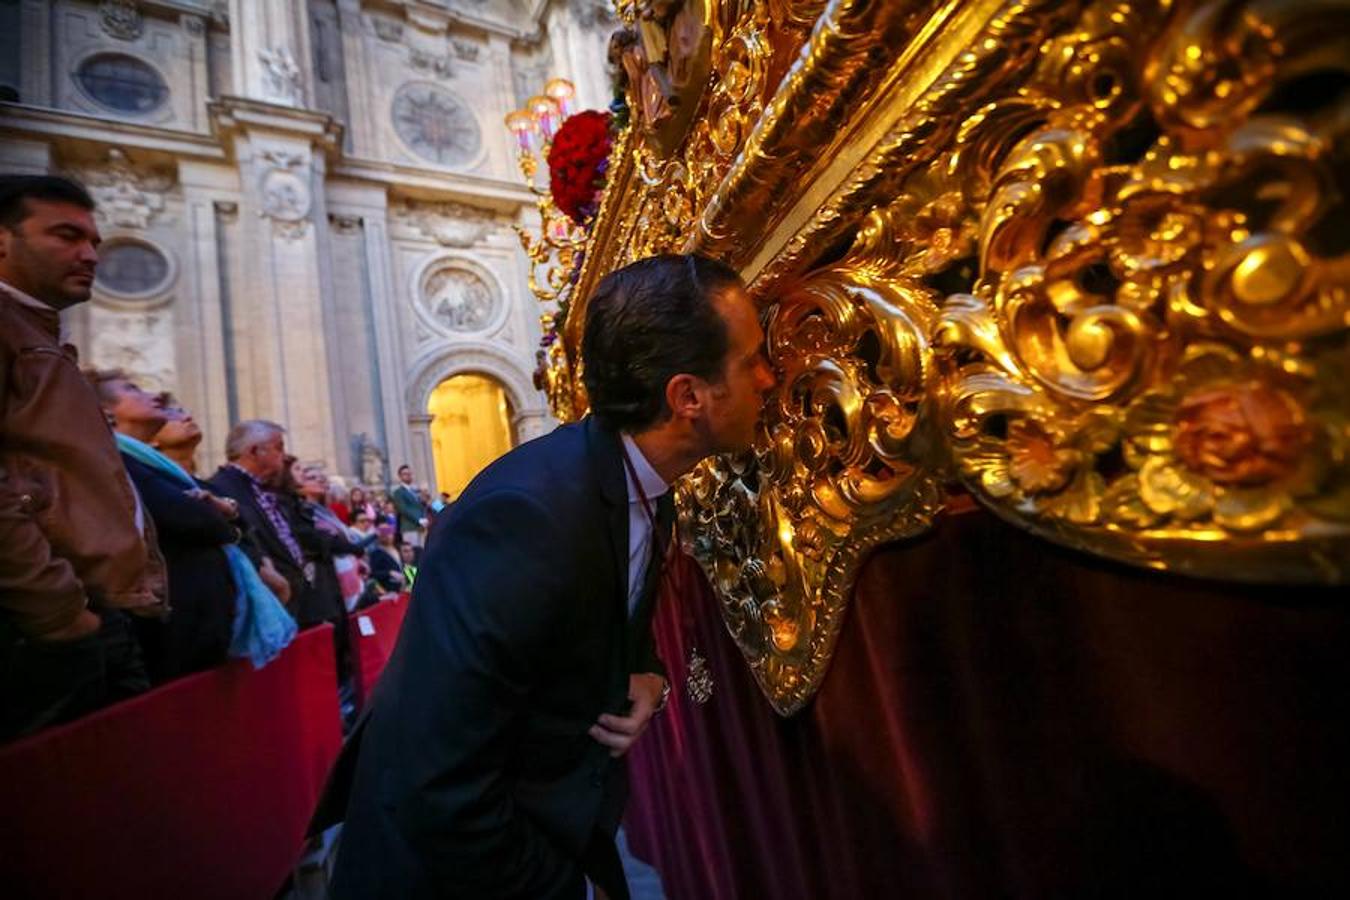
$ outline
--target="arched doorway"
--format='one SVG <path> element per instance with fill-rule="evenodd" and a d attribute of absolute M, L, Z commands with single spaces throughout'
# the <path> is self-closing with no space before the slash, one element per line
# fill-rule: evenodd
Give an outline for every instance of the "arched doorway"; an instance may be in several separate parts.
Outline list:
<path fill-rule="evenodd" d="M 438 490 L 456 498 L 472 478 L 488 464 L 514 446 L 513 411 L 503 384 L 493 377 L 476 373 L 465 373 L 451 376 L 440 382 L 430 394 L 427 411 L 431 418 L 429 428 Z"/>

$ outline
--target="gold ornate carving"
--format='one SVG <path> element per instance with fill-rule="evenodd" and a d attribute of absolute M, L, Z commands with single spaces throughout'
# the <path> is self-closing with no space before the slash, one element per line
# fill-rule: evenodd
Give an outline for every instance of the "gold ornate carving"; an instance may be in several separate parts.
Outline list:
<path fill-rule="evenodd" d="M 940 507 L 942 471 L 932 434 L 927 386 L 933 365 L 928 339 L 937 321 L 939 295 L 923 278 L 945 267 L 960 250 L 960 240 L 932 240 L 940 229 L 947 198 L 919 192 L 871 215 L 860 231 L 852 252 L 841 262 L 810 275 L 767 310 L 769 350 L 781 382 L 764 415 L 753 459 L 704 461 L 679 491 L 684 542 L 716 588 L 726 622 L 771 703 L 784 716 L 800 708 L 819 687 L 832 653 L 857 568 L 866 553 L 881 542 L 926 531 Z"/>
<path fill-rule="evenodd" d="M 605 272 L 653 252 L 690 248 L 719 255 L 744 269 L 762 309 L 780 385 L 767 402 L 757 446 L 748 458 L 706 461 L 680 488 L 682 538 L 715 586 L 728 626 L 777 711 L 799 710 L 822 680 L 860 561 L 879 542 L 924 532 L 942 508 L 944 487 L 959 482 L 996 513 L 1051 540 L 1129 563 L 1229 580 L 1350 581 L 1350 274 L 1345 197 L 1350 188 L 1350 3 L 1282 0 L 983 0 L 871 4 L 837 1 L 710 4 L 709 82 L 678 148 L 666 148 L 634 129 L 616 157 L 563 337 L 573 373 L 585 298 Z M 571 414 L 585 412 L 573 388 Z"/>
<path fill-rule="evenodd" d="M 971 129 L 1006 128 L 1023 136 L 972 164 L 970 199 L 979 216 L 980 276 L 971 293 L 953 295 L 944 306 L 938 340 L 948 351 L 943 424 L 959 470 L 971 489 L 1000 514 L 1063 543 L 1143 564 L 1212 576 L 1261 580 L 1343 580 L 1350 576 L 1350 471 L 1346 464 L 1350 257 L 1325 242 L 1345 212 L 1337 181 L 1350 109 L 1344 93 L 1311 116 L 1259 108 L 1282 85 L 1328 64 L 1347 73 L 1350 57 L 1310 37 L 1316 23 L 1334 33 L 1350 19 L 1291 4 L 1226 3 L 1182 11 L 1165 32 L 1130 14 L 1133 6 L 1093 8 L 1079 29 L 1048 44 L 1035 75 L 1017 96 L 991 104 Z M 1120 147 L 1143 122 L 1155 137 L 1133 158 Z"/>

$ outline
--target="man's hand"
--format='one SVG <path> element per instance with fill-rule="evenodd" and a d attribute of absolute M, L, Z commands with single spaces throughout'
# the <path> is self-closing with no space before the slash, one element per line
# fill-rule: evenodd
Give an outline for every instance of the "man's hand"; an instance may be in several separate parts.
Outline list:
<path fill-rule="evenodd" d="M 275 568 L 269 557 L 264 557 L 259 568 L 259 576 L 262 581 L 277 597 L 285 605 L 289 605 L 291 598 L 291 589 L 289 583 Z"/>
<path fill-rule="evenodd" d="M 83 609 L 72 623 L 60 629 L 42 635 L 40 639 L 46 641 L 60 642 L 75 641 L 97 632 L 101 626 L 101 620 L 99 616 L 88 609 Z"/>
<path fill-rule="evenodd" d="M 632 702 L 632 708 L 627 716 L 602 714 L 595 725 L 588 732 L 593 739 L 610 749 L 611 756 L 619 757 L 625 754 L 645 729 L 656 711 L 664 689 L 665 680 L 659 675 L 649 673 L 631 674 L 628 697 Z"/>

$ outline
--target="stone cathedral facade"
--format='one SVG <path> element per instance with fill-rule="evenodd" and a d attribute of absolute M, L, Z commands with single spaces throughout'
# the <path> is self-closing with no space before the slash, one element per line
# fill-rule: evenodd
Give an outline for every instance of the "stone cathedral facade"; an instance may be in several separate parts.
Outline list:
<path fill-rule="evenodd" d="M 69 173 L 83 181 L 97 198 L 104 242 L 94 298 L 68 313 L 67 328 L 87 364 L 124 367 L 148 387 L 172 391 L 194 413 L 205 434 L 199 462 L 208 469 L 222 460 L 225 433 L 233 421 L 261 416 L 286 424 L 293 453 L 360 481 L 409 461 L 423 481 L 434 482 L 432 393 L 449 378 L 469 372 L 499 385 L 513 440 L 529 439 L 553 425 L 545 401 L 531 381 L 539 335 L 538 312 L 513 226 L 532 222 L 534 199 L 520 178 L 502 118 L 555 75 L 573 80 L 582 107 L 607 105 L 606 42 L 613 25 L 604 2 L 584 0 L 0 0 L 0 171 Z"/>

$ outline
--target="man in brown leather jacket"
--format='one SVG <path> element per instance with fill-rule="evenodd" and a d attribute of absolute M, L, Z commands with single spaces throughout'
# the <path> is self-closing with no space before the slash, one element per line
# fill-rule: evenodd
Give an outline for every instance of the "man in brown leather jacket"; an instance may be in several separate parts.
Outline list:
<path fill-rule="evenodd" d="M 149 687 L 138 648 L 123 611 L 156 616 L 166 609 L 163 567 L 145 515 L 129 481 L 97 399 L 78 368 L 73 348 L 62 343 L 58 312 L 90 297 L 99 240 L 92 199 L 79 185 L 58 177 L 0 175 L 0 741 L 72 718 Z"/>

